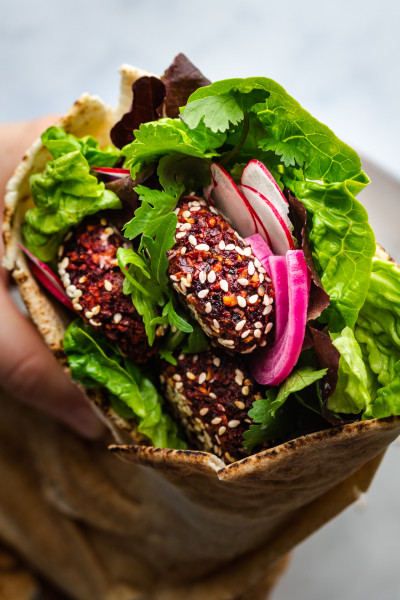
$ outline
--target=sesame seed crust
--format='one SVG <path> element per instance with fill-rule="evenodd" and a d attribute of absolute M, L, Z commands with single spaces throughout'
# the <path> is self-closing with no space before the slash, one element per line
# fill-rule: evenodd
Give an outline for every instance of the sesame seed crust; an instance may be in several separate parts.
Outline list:
<path fill-rule="evenodd" d="M 248 412 L 254 401 L 261 397 L 253 380 L 247 372 L 242 359 L 238 356 L 233 357 L 217 350 L 195 355 L 180 355 L 177 360 L 177 365 L 165 364 L 162 370 L 160 380 L 174 416 L 181 424 L 187 435 L 191 444 L 196 448 L 215 453 L 227 463 L 245 457 L 246 453 L 242 447 L 243 434 L 249 427 Z"/>
<path fill-rule="evenodd" d="M 124 277 L 117 263 L 116 256 L 118 247 L 127 246 L 127 242 L 113 227 L 106 223 L 101 224 L 93 220 L 86 220 L 71 231 L 72 235 L 65 239 L 59 259 L 59 273 L 64 285 L 69 292 L 73 305 L 85 323 L 108 336 L 120 349 L 122 353 L 130 357 L 134 362 L 141 363 L 146 362 L 157 350 L 157 343 L 149 347 L 143 321 L 133 305 L 130 296 L 124 295 L 122 290 Z"/>
<path fill-rule="evenodd" d="M 207 335 L 223 348 L 240 353 L 249 353 L 250 349 L 265 346 L 269 332 L 273 324 L 274 315 L 273 306 L 274 292 L 272 284 L 265 276 L 265 271 L 252 253 L 251 249 L 219 214 L 202 199 L 190 196 L 180 199 L 177 212 L 178 220 L 175 237 L 175 246 L 168 252 L 169 264 L 169 277 L 177 293 L 183 296 L 188 307 Z M 240 334 L 243 329 L 250 332 L 245 338 Z M 262 323 L 259 334 L 257 330 L 256 323 Z M 265 312 L 266 302 L 272 308 Z M 190 284 L 186 284 L 190 274 Z M 237 329 L 239 323 L 244 323 Z"/>

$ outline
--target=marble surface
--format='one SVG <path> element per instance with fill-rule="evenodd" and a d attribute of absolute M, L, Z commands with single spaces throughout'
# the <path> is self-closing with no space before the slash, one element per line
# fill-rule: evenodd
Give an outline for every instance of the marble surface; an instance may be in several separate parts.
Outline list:
<path fill-rule="evenodd" d="M 29 3 L 23 0 L 2 0 L 3 18 L 0 23 L 0 74 L 2 85 L 0 100 L 0 121 L 26 119 L 48 113 L 63 112 L 84 91 L 98 94 L 110 103 L 116 103 L 119 82 L 116 68 L 124 61 L 161 74 L 178 52 L 182 51 L 212 80 L 236 76 L 264 75 L 277 80 L 306 108 L 366 157 L 365 166 L 375 182 L 363 194 L 377 236 L 394 256 L 400 259 L 400 239 L 398 235 L 400 188 L 400 147 L 397 137 L 400 131 L 400 73 L 398 67 L 400 55 L 400 3 L 389 0 L 374 3 L 356 0 L 321 0 L 274 2 L 267 0 L 253 0 L 250 4 L 237 0 L 175 0 L 171 2 L 127 0 L 67 0 Z M 301 545 L 295 553 L 291 568 L 274 595 L 274 600 L 375 600 L 397 600 L 400 596 L 398 561 L 400 546 L 400 521 L 398 508 L 400 495 L 399 446 L 394 445 L 389 451 L 367 497 Z"/>

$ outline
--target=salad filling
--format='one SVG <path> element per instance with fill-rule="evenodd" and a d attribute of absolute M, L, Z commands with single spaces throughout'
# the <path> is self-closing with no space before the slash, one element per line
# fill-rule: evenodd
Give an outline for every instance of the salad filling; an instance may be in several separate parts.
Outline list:
<path fill-rule="evenodd" d="M 91 136 L 79 139 L 54 126 L 42 134 L 42 142 L 53 157 L 43 172 L 30 177 L 34 207 L 26 212 L 23 230 L 25 251 L 34 261 L 34 273 L 43 285 L 77 315 L 65 333 L 64 348 L 74 378 L 86 386 L 106 389 L 111 406 L 125 419 L 136 423 L 142 441 L 161 447 L 192 447 L 213 452 L 228 462 L 298 436 L 346 422 L 400 414 L 400 268 L 376 255 L 375 239 L 366 212 L 355 196 L 370 182 L 356 153 L 302 108 L 278 84 L 266 78 L 232 79 L 211 83 L 181 54 L 161 78 L 143 76 L 134 83 L 132 108 L 110 131 L 114 145 L 103 147 Z"/>

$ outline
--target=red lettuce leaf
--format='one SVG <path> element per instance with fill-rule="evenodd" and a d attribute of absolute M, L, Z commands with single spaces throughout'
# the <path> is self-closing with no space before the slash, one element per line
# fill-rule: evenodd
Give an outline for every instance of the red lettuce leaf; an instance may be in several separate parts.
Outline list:
<path fill-rule="evenodd" d="M 133 100 L 131 108 L 111 130 L 110 134 L 112 142 L 116 147 L 121 148 L 134 140 L 134 130 L 138 129 L 141 124 L 151 121 L 157 120 L 159 116 L 158 110 L 163 103 L 166 92 L 166 88 L 163 82 L 159 78 L 151 76 L 144 76 L 135 81 L 132 86 L 133 96 Z"/>
<path fill-rule="evenodd" d="M 185 106 L 190 95 L 200 87 L 209 86 L 211 82 L 194 66 L 184 54 L 180 53 L 175 58 L 172 64 L 164 73 L 163 79 L 166 89 L 165 105 L 164 106 L 165 114 L 159 116 L 167 116 L 173 118 L 179 117 L 179 107 Z"/>
<path fill-rule="evenodd" d="M 330 304 L 329 296 L 322 286 L 319 276 L 316 270 L 308 240 L 307 231 L 307 213 L 303 203 L 292 196 L 289 190 L 285 190 L 288 201 L 290 205 L 289 214 L 294 227 L 294 235 L 298 241 L 299 247 L 303 250 L 306 262 L 311 274 L 311 283 L 307 316 L 307 321 L 317 319 Z"/>

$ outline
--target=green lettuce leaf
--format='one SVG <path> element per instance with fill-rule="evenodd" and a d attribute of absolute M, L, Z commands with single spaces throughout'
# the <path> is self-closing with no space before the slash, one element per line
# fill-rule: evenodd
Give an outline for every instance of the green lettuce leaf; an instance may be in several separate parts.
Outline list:
<path fill-rule="evenodd" d="M 400 268 L 391 262 L 374 258 L 369 288 L 365 303 L 361 309 L 355 328 L 355 336 L 359 343 L 366 361 L 375 377 L 377 382 L 377 387 L 385 386 L 391 383 L 396 377 L 395 366 L 400 359 Z"/>
<path fill-rule="evenodd" d="M 377 396 L 373 403 L 366 410 L 363 415 L 363 419 L 382 418 L 394 415 L 399 416 L 400 414 L 400 360 L 395 364 L 392 381 L 389 384 L 381 388 L 377 392 Z"/>
<path fill-rule="evenodd" d="M 73 143 L 68 139 L 55 142 L 57 158 L 47 163 L 44 173 L 34 174 L 30 178 L 31 192 L 36 207 L 27 211 L 22 229 L 26 247 L 42 261 L 49 262 L 55 257 L 57 249 L 69 228 L 81 222 L 85 216 L 94 214 L 101 210 L 121 208 L 121 202 L 115 193 L 105 189 L 104 183 L 98 181 L 96 177 L 90 174 L 90 166 L 80 149 L 70 150 Z M 68 153 L 62 154 L 62 148 Z M 44 135 L 46 140 L 46 131 Z"/>
<path fill-rule="evenodd" d="M 55 159 L 74 151 L 80 151 L 86 159 L 90 166 L 105 167 L 114 167 L 120 158 L 120 150 L 112 145 L 100 148 L 98 141 L 92 136 L 86 136 L 82 138 L 78 138 L 71 134 L 67 134 L 62 128 L 52 126 L 42 134 L 41 139 L 43 144 L 50 152 Z"/>
<path fill-rule="evenodd" d="M 332 412 L 338 414 L 356 414 L 364 412 L 371 403 L 369 376 L 363 360 L 362 353 L 359 345 L 355 338 L 353 330 L 346 326 L 340 334 L 331 334 L 333 344 L 340 353 L 338 373 L 338 379 L 335 391 L 327 400 L 327 408 Z"/>
<path fill-rule="evenodd" d="M 169 416 L 162 411 L 162 398 L 151 380 L 135 365 L 126 359 L 122 358 L 105 337 L 98 334 L 78 320 L 71 323 L 65 334 L 63 345 L 67 356 L 73 379 L 82 383 L 88 387 L 103 387 L 110 393 L 113 406 L 118 410 L 119 405 L 123 406 L 121 412 L 125 418 L 134 418 L 138 425 L 138 431 L 147 437 L 156 447 L 184 448 L 185 444 L 178 437 L 176 425 Z"/>
<path fill-rule="evenodd" d="M 283 179 L 297 198 L 303 202 L 312 221 L 308 234 L 314 261 L 320 276 L 324 288 L 330 297 L 331 305 L 324 313 L 324 317 L 328 322 L 331 331 L 340 332 L 345 326 L 354 327 L 359 312 L 365 301 L 368 289 L 372 267 L 372 258 L 375 252 L 375 239 L 373 231 L 369 224 L 366 210 L 356 199 L 349 189 L 348 182 L 328 184 Z"/>

